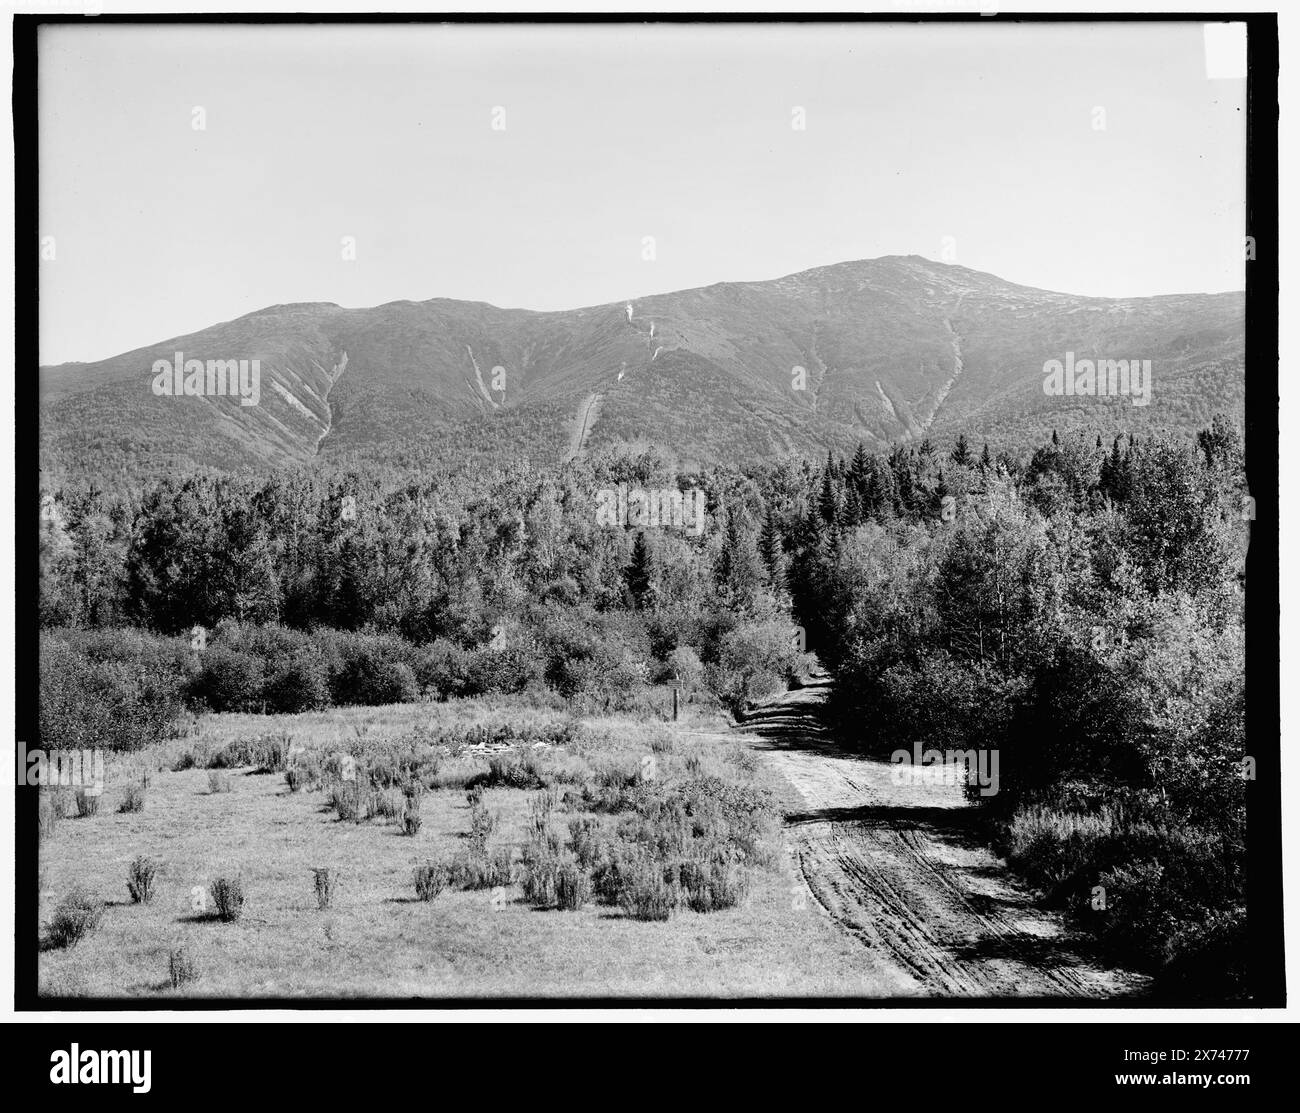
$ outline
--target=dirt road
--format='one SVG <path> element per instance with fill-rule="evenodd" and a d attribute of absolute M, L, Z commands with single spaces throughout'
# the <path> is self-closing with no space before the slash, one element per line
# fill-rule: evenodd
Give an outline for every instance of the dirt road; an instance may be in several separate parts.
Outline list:
<path fill-rule="evenodd" d="M 753 712 L 738 731 L 792 787 L 785 832 L 812 901 L 870 950 L 896 982 L 890 994 L 950 997 L 993 997 L 1108 998 L 1141 994 L 1142 978 L 1093 964 L 1080 957 L 1060 917 L 1040 909 L 999 858 L 983 845 L 972 825 L 975 812 L 958 784 L 894 784 L 889 763 L 849 753 L 829 739 L 818 714 L 829 692 L 824 678 L 812 686 L 791 692 Z"/>

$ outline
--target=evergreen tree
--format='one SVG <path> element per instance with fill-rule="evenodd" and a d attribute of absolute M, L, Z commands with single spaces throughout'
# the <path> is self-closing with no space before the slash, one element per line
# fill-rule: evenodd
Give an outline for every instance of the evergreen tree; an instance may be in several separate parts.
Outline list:
<path fill-rule="evenodd" d="M 760 537 L 760 553 L 768 573 L 770 584 L 775 592 L 779 593 L 787 589 L 786 559 L 782 539 L 773 510 L 769 508 L 765 517 Z"/>
<path fill-rule="evenodd" d="M 743 509 L 733 506 L 728 508 L 725 531 L 715 570 L 715 579 L 721 593 L 733 605 L 747 607 L 752 604 L 756 589 L 765 577 L 753 527 Z"/>
<path fill-rule="evenodd" d="M 886 518 L 894 516 L 898 508 L 898 494 L 894 470 L 888 466 L 875 461 L 868 483 L 867 497 L 864 501 L 864 518 L 870 514 Z"/>
<path fill-rule="evenodd" d="M 828 463 L 826 471 L 824 472 L 818 502 L 818 509 L 824 521 L 828 524 L 833 525 L 838 521 L 839 515 L 838 501 L 832 466 Z"/>
<path fill-rule="evenodd" d="M 871 458 L 868 454 L 862 441 L 859 441 L 849 470 L 850 485 L 857 490 L 859 501 L 865 505 L 868 486 L 872 471 Z"/>
<path fill-rule="evenodd" d="M 970 465 L 972 458 L 967 439 L 964 433 L 959 434 L 955 445 L 951 453 L 951 458 L 953 462 L 960 466 L 965 467 Z"/>
<path fill-rule="evenodd" d="M 847 526 L 852 529 L 863 521 L 862 505 L 857 486 L 850 483 L 845 501 L 844 519 Z"/>
<path fill-rule="evenodd" d="M 1129 456 L 1120 454 L 1120 437 L 1116 436 L 1111 452 L 1103 461 L 1100 470 L 1098 485 L 1099 490 L 1114 503 L 1124 502 L 1128 498 L 1131 488 L 1131 481 L 1129 473 Z"/>
<path fill-rule="evenodd" d="M 634 543 L 630 562 L 623 577 L 638 610 L 644 608 L 651 599 L 653 590 L 653 558 L 643 530 L 638 532 Z"/>

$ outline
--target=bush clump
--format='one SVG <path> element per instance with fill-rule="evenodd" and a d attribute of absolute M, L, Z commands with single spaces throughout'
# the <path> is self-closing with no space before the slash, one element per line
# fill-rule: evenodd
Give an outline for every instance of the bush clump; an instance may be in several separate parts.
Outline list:
<path fill-rule="evenodd" d="M 74 947 L 97 927 L 103 916 L 105 903 L 79 885 L 66 895 L 54 911 L 48 930 L 49 946 L 60 948 Z"/>
<path fill-rule="evenodd" d="M 155 861 L 145 856 L 137 856 L 128 867 L 127 887 L 133 903 L 148 903 L 152 900 L 154 883 L 158 867 Z"/>
<path fill-rule="evenodd" d="M 499 847 L 489 852 L 484 845 L 472 844 L 456 855 L 451 867 L 451 881 L 458 887 L 471 890 L 504 887 L 513 883 L 514 863 L 509 847 Z"/>
<path fill-rule="evenodd" d="M 41 739 L 56 740 L 61 749 L 103 749 L 120 752 L 137 751 L 163 742 L 182 705 L 187 682 L 183 657 L 173 642 L 147 638 L 130 631 L 51 631 L 39 635 L 39 727 Z"/>
<path fill-rule="evenodd" d="M 329 804 L 335 811 L 339 820 L 346 822 L 362 822 L 367 802 L 357 780 L 336 782 L 330 790 Z"/>
<path fill-rule="evenodd" d="M 119 813 L 135 813 L 144 811 L 146 799 L 146 787 L 143 781 L 132 781 L 127 786 L 118 809 Z"/>
<path fill-rule="evenodd" d="M 198 976 L 196 963 L 189 949 L 182 947 L 170 950 L 168 968 L 168 979 L 172 989 L 178 989 L 197 980 Z"/>
<path fill-rule="evenodd" d="M 449 879 L 449 871 L 447 865 L 440 863 L 429 862 L 415 868 L 414 874 L 414 885 L 417 898 L 421 901 L 427 902 L 435 899 L 447 886 Z"/>
<path fill-rule="evenodd" d="M 331 699 L 329 669 L 325 656 L 314 643 L 308 642 L 269 661 L 262 696 L 268 711 L 272 713 L 291 714 L 328 707 Z"/>
<path fill-rule="evenodd" d="M 619 884 L 619 903 L 626 915 L 633 919 L 641 921 L 663 922 L 669 920 L 678 903 L 678 893 L 674 885 L 665 879 L 663 869 L 650 860 L 638 859 L 620 867 Z"/>
<path fill-rule="evenodd" d="M 235 922 L 242 916 L 245 902 L 245 897 L 241 877 L 219 877 L 210 886 L 211 895 L 216 908 L 217 918 L 223 922 Z"/>
<path fill-rule="evenodd" d="M 559 861 L 553 850 L 544 843 L 534 841 L 525 850 L 522 861 L 520 878 L 526 900 L 536 908 L 550 908 L 556 905 L 559 867 Z"/>
<path fill-rule="evenodd" d="M 330 691 L 334 704 L 372 706 L 413 701 L 418 698 L 419 691 L 414 671 L 410 662 L 414 655 L 412 647 L 400 638 L 381 635 L 334 633 L 325 647 L 330 671 Z"/>
<path fill-rule="evenodd" d="M 679 869 L 680 886 L 686 906 L 696 912 L 707 913 L 736 907 L 742 903 L 748 891 L 748 874 L 739 864 L 722 856 L 716 856 L 705 862 L 693 861 L 683 862 Z"/>
<path fill-rule="evenodd" d="M 265 665 L 261 658 L 227 645 L 212 644 L 202 652 L 199 671 L 190 684 L 188 694 L 190 702 L 216 712 L 247 711 L 260 710 L 265 674 Z"/>
<path fill-rule="evenodd" d="M 561 862 L 556 873 L 555 884 L 555 896 L 557 907 L 562 910 L 578 911 L 591 899 L 592 889 L 591 880 L 587 872 L 573 858 Z"/>

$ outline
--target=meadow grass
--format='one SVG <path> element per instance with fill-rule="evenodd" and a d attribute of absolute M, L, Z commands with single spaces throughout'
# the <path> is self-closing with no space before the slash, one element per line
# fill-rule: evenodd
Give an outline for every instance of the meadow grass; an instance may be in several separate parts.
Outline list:
<path fill-rule="evenodd" d="M 49 997 L 148 997 L 181 994 L 219 998 L 374 997 L 648 997 L 839 996 L 870 992 L 875 970 L 868 954 L 815 911 L 790 899 L 796 883 L 773 829 L 769 863 L 746 868 L 744 892 L 726 868 L 685 870 L 684 885 L 648 864 L 627 895 L 599 871 L 633 837 L 669 845 L 677 835 L 669 785 L 700 776 L 756 790 L 768 775 L 760 765 L 748 772 L 716 745 L 664 724 L 609 716 L 578 722 L 562 712 L 467 700 L 285 716 L 219 715 L 200 718 L 190 737 L 165 741 L 155 751 L 107 761 L 105 807 L 95 815 L 58 826 L 42 841 L 40 915 L 48 925 L 59 897 L 80 885 L 94 897 L 99 878 L 121 877 L 140 856 L 162 859 L 148 903 L 114 903 L 77 945 L 40 955 L 40 989 Z M 511 748 L 508 757 L 541 770 L 546 788 L 486 787 L 491 757 L 471 750 L 464 738 L 473 726 L 514 737 L 523 728 L 567 731 L 563 749 Z M 339 754 L 351 756 L 359 784 L 402 772 L 402 754 L 415 754 L 420 789 L 405 793 L 398 784 L 371 817 L 340 824 L 328 798 L 343 769 Z M 281 770 L 278 761 L 226 765 L 241 738 L 291 737 Z M 224 879 L 239 879 L 242 916 L 220 923 L 209 894 L 203 914 L 193 901 Z M 139 779 L 142 764 L 152 769 L 147 810 L 119 812 L 115 806 Z M 444 883 L 435 900 L 421 900 L 411 880 L 428 863 Z M 286 776 L 299 760 L 319 766 L 320 783 L 292 790 Z M 546 847 L 545 876 L 529 900 L 527 851 Z M 310 880 L 320 869 L 348 879 L 325 900 Z M 214 755 L 229 785 L 228 791 L 210 792 L 207 769 Z M 646 754 L 656 756 L 656 783 L 637 781 Z M 418 827 L 394 821 L 400 796 L 404 815 L 417 808 Z M 637 799 L 652 801 L 645 814 L 626 810 Z M 182 951 L 179 979 L 169 959 Z"/>

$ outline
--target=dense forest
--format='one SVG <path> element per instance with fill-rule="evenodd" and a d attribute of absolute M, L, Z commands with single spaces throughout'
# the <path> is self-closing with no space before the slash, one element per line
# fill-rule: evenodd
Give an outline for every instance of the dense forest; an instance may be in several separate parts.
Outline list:
<path fill-rule="evenodd" d="M 285 711 L 503 693 L 562 708 L 664 714 L 666 683 L 742 716 L 749 703 L 799 680 L 814 653 L 834 677 L 834 707 L 845 740 L 881 755 L 914 745 L 999 751 L 1000 789 L 976 799 L 989 838 L 1054 904 L 1071 909 L 1112 955 L 1158 974 L 1163 991 L 1225 998 L 1241 991 L 1245 909 L 1243 564 L 1250 526 L 1239 431 L 1221 417 L 1194 438 L 1155 434 L 1110 440 L 1071 430 L 1023 457 L 961 438 L 868 454 L 681 474 L 667 455 L 607 450 L 570 464 L 407 469 L 377 463 L 263 476 L 192 475 L 122 492 L 73 481 L 41 499 L 41 744 L 141 748 L 164 737 L 185 709 Z M 597 518 L 602 491 L 703 491 L 708 516 L 702 532 L 637 519 L 614 529 Z"/>

